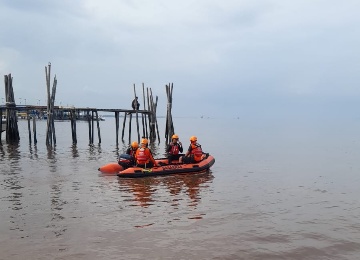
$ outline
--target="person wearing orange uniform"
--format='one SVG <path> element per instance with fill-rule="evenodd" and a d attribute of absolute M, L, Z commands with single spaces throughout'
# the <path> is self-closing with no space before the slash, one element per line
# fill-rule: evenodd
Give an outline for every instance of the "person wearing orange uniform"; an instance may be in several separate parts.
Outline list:
<path fill-rule="evenodd" d="M 183 151 L 182 143 L 179 140 L 179 136 L 175 134 L 172 136 L 172 140 L 170 144 L 168 145 L 166 150 L 168 155 L 168 163 L 170 164 L 172 160 L 178 160 L 180 156 L 179 152 L 182 153 Z"/>
<path fill-rule="evenodd" d="M 130 146 L 127 148 L 126 153 L 126 154 L 130 155 L 135 158 L 135 155 L 136 151 L 138 148 L 139 147 L 138 142 L 134 141 L 135 142 L 132 142 Z"/>
<path fill-rule="evenodd" d="M 195 136 L 191 136 L 190 138 L 190 142 L 191 142 L 189 147 L 188 150 L 184 156 L 180 157 L 180 163 L 196 163 L 201 161 L 202 159 L 203 152 L 202 151 L 201 145 L 197 143 L 197 137 Z"/>
<path fill-rule="evenodd" d="M 127 148 L 126 153 L 127 154 L 131 156 L 132 160 L 131 159 L 131 164 L 134 165 L 135 163 L 135 155 L 138 148 L 139 147 L 138 142 L 134 141 L 133 141 L 129 147 Z"/>
<path fill-rule="evenodd" d="M 143 138 L 140 146 L 136 151 L 135 157 L 137 166 L 143 168 L 148 168 L 157 167 L 156 161 L 154 159 L 150 150 L 147 146 L 148 146 L 148 140 L 144 138 Z"/>

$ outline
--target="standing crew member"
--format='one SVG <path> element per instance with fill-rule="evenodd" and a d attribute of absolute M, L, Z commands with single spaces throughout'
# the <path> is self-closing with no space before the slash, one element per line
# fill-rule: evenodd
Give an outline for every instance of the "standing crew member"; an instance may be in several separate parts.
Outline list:
<path fill-rule="evenodd" d="M 173 160 L 179 160 L 180 155 L 179 152 L 181 153 L 183 152 L 183 148 L 182 144 L 179 140 L 179 136 L 175 134 L 172 136 L 172 140 L 171 142 L 167 147 L 168 161 L 168 162 L 170 165 Z"/>
<path fill-rule="evenodd" d="M 190 142 L 191 142 L 189 147 L 188 150 L 184 156 L 180 157 L 180 163 L 196 163 L 201 161 L 202 159 L 203 152 L 202 151 L 201 145 L 197 143 L 197 137 L 195 136 L 191 136 L 190 138 Z"/>
<path fill-rule="evenodd" d="M 143 138 L 140 146 L 136 151 L 135 157 L 136 159 L 136 164 L 138 167 L 145 168 L 150 168 L 155 167 L 157 166 L 156 161 L 155 161 L 149 148 L 148 147 L 148 140 L 144 138 Z"/>

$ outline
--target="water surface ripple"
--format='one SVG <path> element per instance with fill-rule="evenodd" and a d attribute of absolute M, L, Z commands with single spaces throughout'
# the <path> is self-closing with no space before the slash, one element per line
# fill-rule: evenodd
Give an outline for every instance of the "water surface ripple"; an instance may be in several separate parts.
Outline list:
<path fill-rule="evenodd" d="M 204 150 L 213 154 L 217 162 L 209 172 L 189 176 L 181 175 L 135 179 L 119 179 L 114 176 L 101 176 L 97 170 L 103 164 L 116 161 L 117 156 L 126 149 L 127 143 L 115 144 L 115 123 L 112 117 L 101 123 L 102 144 L 87 145 L 87 124 L 78 124 L 78 145 L 71 145 L 70 122 L 56 122 L 57 143 L 53 150 L 45 147 L 45 121 L 38 121 L 38 145 L 29 144 L 26 121 L 19 121 L 21 140 L 19 145 L 6 144 L 3 136 L 0 151 L 0 259 L 214 259 L 318 259 L 354 260 L 360 258 L 360 160 L 360 124 L 350 121 L 333 122 L 329 120 L 298 121 L 245 121 L 234 119 L 209 119 L 175 118 L 176 128 L 182 142 L 187 145 L 189 136 L 196 134 Z M 165 143 L 151 145 L 157 158 L 164 155 Z M 165 119 L 159 118 L 159 126 L 164 125 Z"/>

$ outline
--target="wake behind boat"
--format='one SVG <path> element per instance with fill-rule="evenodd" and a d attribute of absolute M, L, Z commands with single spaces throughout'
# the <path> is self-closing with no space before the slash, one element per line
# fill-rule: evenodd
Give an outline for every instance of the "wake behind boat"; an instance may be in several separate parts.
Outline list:
<path fill-rule="evenodd" d="M 203 159 L 198 163 L 182 164 L 177 161 L 173 161 L 170 165 L 167 158 L 157 159 L 155 160 L 158 166 L 159 167 L 147 168 L 142 168 L 134 166 L 129 167 L 125 167 L 116 163 L 110 163 L 99 168 L 98 170 L 104 174 L 109 175 L 116 175 L 121 178 L 137 178 L 155 176 L 169 175 L 174 174 L 192 174 L 204 172 L 210 169 L 210 168 L 215 162 L 215 158 L 207 153 L 203 155 Z"/>

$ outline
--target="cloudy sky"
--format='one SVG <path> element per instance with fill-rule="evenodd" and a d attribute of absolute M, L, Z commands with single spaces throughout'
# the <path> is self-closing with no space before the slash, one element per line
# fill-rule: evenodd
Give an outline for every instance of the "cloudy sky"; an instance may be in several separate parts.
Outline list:
<path fill-rule="evenodd" d="M 225 0 L 221 1 L 201 0 L 194 1 L 188 0 L 175 1 L 155 0 L 150 1 L 136 0 L 66 0 L 58 1 L 36 0 L 0 0 L 0 74 L 5 75 L 11 73 L 14 79 L 13 85 L 17 103 L 45 104 L 46 93 L 45 78 L 45 67 L 50 61 L 52 65 L 52 79 L 56 73 L 58 82 L 56 98 L 56 104 L 104 108 L 129 108 L 133 95 L 133 83 L 138 92 L 142 92 L 142 82 L 159 97 L 158 114 L 166 114 L 166 84 L 173 83 L 173 116 L 204 116 L 219 117 L 223 116 L 238 117 L 271 113 L 311 113 L 318 110 L 322 113 L 358 114 L 360 110 L 360 0 L 339 1 L 335 0 Z M 4 90 L 0 94 L 3 105 Z"/>

